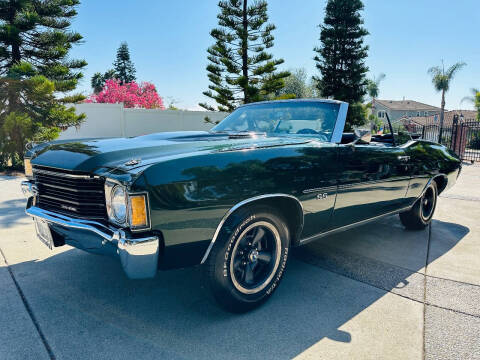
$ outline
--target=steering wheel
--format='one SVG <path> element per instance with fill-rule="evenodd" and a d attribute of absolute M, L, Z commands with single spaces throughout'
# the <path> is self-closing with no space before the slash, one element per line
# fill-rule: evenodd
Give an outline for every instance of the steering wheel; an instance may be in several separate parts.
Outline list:
<path fill-rule="evenodd" d="M 302 129 L 298 131 L 297 130 L 297 134 L 314 134 L 318 135 L 319 133 L 316 131 L 312 129 L 308 128 L 303 128 L 305 129 Z"/>

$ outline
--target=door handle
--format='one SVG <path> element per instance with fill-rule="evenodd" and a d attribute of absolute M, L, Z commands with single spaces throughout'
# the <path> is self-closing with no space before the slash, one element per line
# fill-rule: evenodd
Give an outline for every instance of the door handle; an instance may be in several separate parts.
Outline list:
<path fill-rule="evenodd" d="M 397 159 L 402 162 L 408 162 L 410 160 L 410 156 L 398 156 Z"/>

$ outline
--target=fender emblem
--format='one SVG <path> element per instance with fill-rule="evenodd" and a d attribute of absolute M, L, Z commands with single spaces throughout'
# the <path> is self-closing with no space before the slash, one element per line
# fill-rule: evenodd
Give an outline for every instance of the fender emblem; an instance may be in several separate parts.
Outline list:
<path fill-rule="evenodd" d="M 320 193 L 316 195 L 317 200 L 324 200 L 328 198 L 328 193 Z"/>

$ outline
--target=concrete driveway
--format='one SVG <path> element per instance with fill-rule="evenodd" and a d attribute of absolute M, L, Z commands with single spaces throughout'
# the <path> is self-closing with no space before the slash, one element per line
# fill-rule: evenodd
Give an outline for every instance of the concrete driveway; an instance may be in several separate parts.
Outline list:
<path fill-rule="evenodd" d="M 296 357 L 300 359 L 480 359 L 480 165 L 465 165 L 458 184 L 440 198 L 432 228 L 417 233 L 404 230 L 396 216 L 320 240 L 296 250 L 280 287 L 271 300 L 258 310 L 242 315 L 226 314 L 215 305 L 202 285 L 202 275 L 199 267 L 160 273 L 154 280 L 129 281 L 115 260 L 85 253 L 69 247 L 58 248 L 51 252 L 35 238 L 32 221 L 23 214 L 24 201 L 19 186 L 21 178 L 0 177 L 0 359 L 78 359 L 85 358 L 108 359 L 287 359 Z"/>

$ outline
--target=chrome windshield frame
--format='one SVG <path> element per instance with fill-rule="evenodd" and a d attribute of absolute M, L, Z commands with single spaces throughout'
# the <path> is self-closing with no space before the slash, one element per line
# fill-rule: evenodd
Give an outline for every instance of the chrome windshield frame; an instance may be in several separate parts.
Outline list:
<path fill-rule="evenodd" d="M 327 142 L 335 143 L 339 143 L 341 140 L 346 120 L 349 104 L 345 102 L 340 101 L 331 99 L 317 99 L 313 98 L 311 99 L 293 99 L 281 100 L 265 101 L 246 104 L 242 105 L 237 108 L 238 109 L 255 106 L 263 104 L 276 103 L 299 103 L 303 102 L 314 103 L 323 103 L 338 104 L 339 108 L 336 121 L 330 138 Z M 213 127 L 210 131 L 213 133 L 228 133 L 228 131 L 222 130 L 215 130 L 225 119 L 218 124 Z M 291 136 L 294 134 L 287 134 Z M 249 133 L 246 130 L 245 133 Z M 269 135 L 274 135 L 270 133 Z"/>
<path fill-rule="evenodd" d="M 345 102 L 340 102 L 340 106 L 339 111 L 332 135 L 330 141 L 332 143 L 340 143 L 341 141 L 344 130 L 349 104 Z"/>

